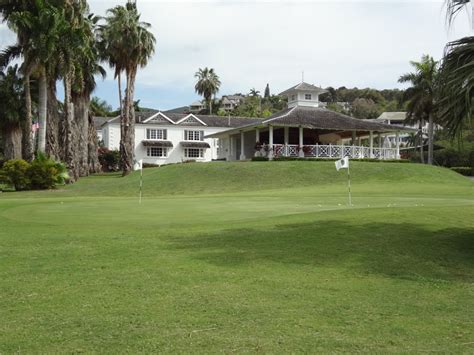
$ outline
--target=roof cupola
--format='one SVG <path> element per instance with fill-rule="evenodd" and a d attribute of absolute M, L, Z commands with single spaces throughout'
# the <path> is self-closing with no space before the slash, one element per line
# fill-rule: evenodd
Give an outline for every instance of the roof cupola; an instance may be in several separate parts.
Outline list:
<path fill-rule="evenodd" d="M 286 96 L 288 99 L 288 108 L 298 106 L 315 107 L 319 107 L 319 95 L 327 92 L 327 91 L 319 87 L 303 82 L 279 94 L 282 96 Z"/>

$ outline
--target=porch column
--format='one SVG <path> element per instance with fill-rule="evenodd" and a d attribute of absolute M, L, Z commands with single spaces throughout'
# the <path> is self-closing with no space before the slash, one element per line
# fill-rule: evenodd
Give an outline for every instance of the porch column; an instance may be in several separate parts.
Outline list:
<path fill-rule="evenodd" d="M 229 147 L 228 151 L 227 160 L 229 161 L 233 160 L 233 152 L 234 138 L 231 136 L 229 136 Z"/>
<path fill-rule="evenodd" d="M 303 139 L 303 128 L 301 125 L 299 128 L 299 154 L 298 152 L 299 157 L 303 158 L 304 157 L 303 144 L 304 146 Z"/>
<path fill-rule="evenodd" d="M 261 143 L 260 140 L 260 132 L 259 128 L 256 128 L 256 143 Z M 255 149 L 254 157 L 255 155 L 256 157 L 261 155 L 261 152 L 259 150 Z"/>
<path fill-rule="evenodd" d="M 287 156 L 289 155 L 289 151 L 288 147 L 289 141 L 289 127 L 285 126 L 284 129 L 284 147 L 285 145 L 284 151 L 284 155 Z"/>
<path fill-rule="evenodd" d="M 351 144 L 353 147 L 356 143 L 356 131 L 352 131 L 352 135 Z"/>
<path fill-rule="evenodd" d="M 272 160 L 273 158 L 273 126 L 271 125 L 269 125 L 269 147 L 268 156 L 269 160 Z"/>
<path fill-rule="evenodd" d="M 399 131 L 396 131 L 396 159 L 400 159 L 400 146 Z"/>
<path fill-rule="evenodd" d="M 372 158 L 373 158 L 373 131 L 370 131 L 369 134 L 369 157 Z"/>
<path fill-rule="evenodd" d="M 243 160 L 245 160 L 246 159 L 245 154 L 245 150 L 244 152 L 245 147 L 244 142 L 244 132 L 242 131 L 240 132 L 241 138 L 241 151 L 240 158 L 238 159 Z"/>

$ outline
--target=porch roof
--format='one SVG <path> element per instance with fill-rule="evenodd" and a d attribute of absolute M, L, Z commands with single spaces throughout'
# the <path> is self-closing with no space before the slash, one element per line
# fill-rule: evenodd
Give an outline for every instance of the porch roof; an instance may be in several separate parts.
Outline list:
<path fill-rule="evenodd" d="M 171 141 L 163 140 L 143 140 L 142 143 L 145 147 L 173 147 L 173 145 Z"/>
<path fill-rule="evenodd" d="M 414 131 L 414 129 L 402 126 L 391 125 L 377 122 L 373 122 L 358 119 L 333 111 L 317 107 L 309 107 L 298 106 L 286 109 L 275 114 L 264 120 L 259 123 L 254 123 L 206 136 L 209 138 L 213 138 L 225 135 L 232 134 L 242 131 L 246 131 L 258 128 L 268 127 L 269 125 L 282 127 L 286 126 L 291 127 L 300 127 L 312 129 L 318 129 L 336 131 L 361 131 L 365 132 L 370 131 L 379 132 L 410 131 Z"/>
<path fill-rule="evenodd" d="M 197 141 L 182 141 L 180 142 L 181 146 L 182 146 L 186 148 L 210 148 L 210 146 L 207 142 Z"/>

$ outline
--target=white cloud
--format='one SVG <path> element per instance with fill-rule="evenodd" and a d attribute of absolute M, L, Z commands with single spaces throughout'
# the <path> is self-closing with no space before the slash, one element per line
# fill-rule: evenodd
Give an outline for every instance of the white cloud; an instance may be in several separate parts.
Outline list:
<path fill-rule="evenodd" d="M 268 81 L 273 92 L 282 90 L 300 81 L 303 69 L 306 81 L 323 86 L 349 86 L 387 88 L 398 86 L 397 77 L 410 69 L 408 62 L 419 58 L 426 53 L 440 59 L 446 41 L 471 33 L 467 17 L 462 14 L 456 22 L 455 28 L 448 32 L 444 22 L 443 1 L 360 1 L 356 0 L 336 1 L 241 1 L 153 1 L 139 0 L 138 4 L 143 20 L 151 23 L 153 32 L 157 38 L 157 51 L 147 67 L 140 71 L 137 80 L 137 89 L 158 92 L 151 99 L 156 107 L 185 105 L 194 97 L 194 74 L 198 68 L 207 66 L 215 68 L 222 81 L 222 93 L 246 92 L 252 87 L 262 90 Z M 126 1 L 108 0 L 89 0 L 92 12 L 101 15 L 105 14 L 106 9 Z M 1 41 L 3 45 L 5 31 L 0 27 Z M 104 94 L 99 85 L 99 94 Z M 176 99 L 170 99 L 174 92 Z"/>
<path fill-rule="evenodd" d="M 151 23 L 157 39 L 157 53 L 149 65 L 141 71 L 138 80 L 140 84 L 168 88 L 178 85 L 192 89 L 194 81 L 193 74 L 200 67 L 208 66 L 215 68 L 223 83 L 223 91 L 246 91 L 252 87 L 262 88 L 268 81 L 274 89 L 281 90 L 299 81 L 303 70 L 307 81 L 325 86 L 332 85 L 388 87 L 397 86 L 397 78 L 404 71 L 409 70 L 408 62 L 428 53 L 438 58 L 442 55 L 444 45 L 449 39 L 468 33 L 468 26 L 461 24 L 448 36 L 444 23 L 441 1 L 406 2 L 402 1 L 295 1 L 189 1 L 166 2 L 141 0 L 138 4 L 144 20 Z"/>

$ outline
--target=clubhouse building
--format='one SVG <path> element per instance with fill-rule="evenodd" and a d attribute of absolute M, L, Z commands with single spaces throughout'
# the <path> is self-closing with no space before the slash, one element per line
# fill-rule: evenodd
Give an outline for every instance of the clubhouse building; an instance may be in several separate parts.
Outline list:
<path fill-rule="evenodd" d="M 279 94 L 288 98 L 288 108 L 265 119 L 188 114 L 180 114 L 157 111 L 137 112 L 135 128 L 135 159 L 158 165 L 194 160 L 199 161 L 225 160 L 229 161 L 250 159 L 255 156 L 262 156 L 271 159 L 278 157 L 339 158 L 347 156 L 353 159 L 400 159 L 400 132 L 413 130 L 412 128 L 358 119 L 319 107 L 319 95 L 326 92 L 320 88 L 303 82 Z M 118 149 L 120 140 L 120 120 L 118 116 L 102 125 L 102 138 L 105 146 L 110 149 Z M 393 143 L 383 138 L 394 135 L 396 139 Z"/>

